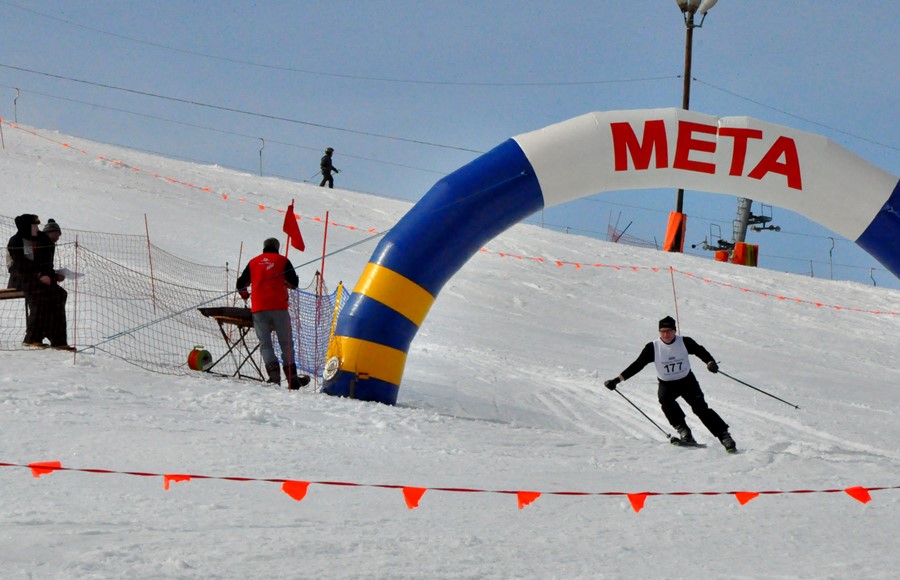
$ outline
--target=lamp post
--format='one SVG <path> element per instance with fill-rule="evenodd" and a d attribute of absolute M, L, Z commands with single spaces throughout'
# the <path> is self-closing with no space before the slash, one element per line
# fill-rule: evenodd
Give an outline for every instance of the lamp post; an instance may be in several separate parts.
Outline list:
<path fill-rule="evenodd" d="M 685 55 L 684 61 L 683 92 L 682 108 L 688 111 L 690 103 L 691 72 L 692 56 L 693 30 L 701 27 L 709 10 L 716 4 L 718 0 L 675 0 L 682 13 L 686 30 Z M 684 190 L 680 187 L 677 191 L 676 206 L 676 214 L 683 214 L 683 206 Z M 680 252 L 683 245 L 683 238 L 680 244 L 676 243 L 670 250 Z M 699 24 L 695 20 L 695 16 L 699 12 L 700 18 Z M 683 227 L 683 221 L 679 221 L 680 227 Z M 669 232 L 666 237 L 669 238 Z"/>

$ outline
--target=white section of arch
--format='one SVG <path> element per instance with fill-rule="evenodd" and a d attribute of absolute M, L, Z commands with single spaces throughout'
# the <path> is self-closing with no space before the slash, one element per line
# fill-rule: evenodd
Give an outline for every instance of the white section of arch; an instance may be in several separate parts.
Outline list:
<path fill-rule="evenodd" d="M 797 212 L 853 241 L 858 239 L 890 196 L 897 182 L 897 177 L 859 157 L 824 137 L 743 116 L 717 117 L 693 111 L 669 108 L 589 113 L 542 129 L 514 137 L 535 169 L 547 207 L 604 191 L 659 188 L 679 188 L 746 197 Z M 631 154 L 627 159 L 627 169 L 616 171 L 615 148 L 611 125 L 628 122 L 638 142 L 646 146 L 644 128 L 647 121 L 663 121 L 668 160 L 664 167 L 655 166 L 660 150 L 654 150 L 648 169 L 636 169 Z M 766 172 L 760 179 L 748 176 L 772 148 L 779 149 L 776 142 L 795 146 L 801 189 L 790 187 L 784 172 Z M 723 128 L 761 131 L 762 137 L 746 139 L 743 153 L 738 139 L 720 134 Z M 715 168 L 713 173 L 673 167 L 680 146 L 683 159 Z M 776 165 L 790 165 L 785 154 L 775 158 Z M 685 123 L 706 128 L 691 133 Z M 741 165 L 740 174 L 735 174 L 735 162 Z M 686 133 L 679 142 L 679 130 Z"/>

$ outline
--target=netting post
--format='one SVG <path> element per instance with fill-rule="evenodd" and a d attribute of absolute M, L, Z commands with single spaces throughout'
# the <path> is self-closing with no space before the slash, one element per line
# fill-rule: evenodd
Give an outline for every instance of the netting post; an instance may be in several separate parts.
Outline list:
<path fill-rule="evenodd" d="M 148 257 L 152 302 L 154 315 L 156 315 L 156 301 L 154 277 L 153 272 L 152 258 L 151 241 L 150 243 L 149 228 L 147 214 L 144 214 L 145 220 L 145 228 L 147 244 Z"/>
<path fill-rule="evenodd" d="M 670 264 L 670 268 L 669 268 L 672 286 L 674 308 L 675 310 L 676 324 L 679 329 L 681 329 L 681 325 L 680 320 L 678 309 L 677 296 L 675 285 L 674 274 L 674 268 Z"/>
<path fill-rule="evenodd" d="M 239 249 L 239 255 L 236 272 L 235 271 L 236 278 L 235 285 L 236 287 L 237 280 L 240 276 L 241 269 L 240 266 L 242 260 L 243 242 L 242 240 Z M 237 306 L 238 293 L 234 292 L 232 300 L 232 306 Z M 231 340 L 233 331 L 233 326 L 229 326 L 228 337 L 229 341 Z M 232 291 L 227 287 L 230 283 L 230 279 L 226 285 L 226 291 Z M 226 279 L 228 278 L 226 272 Z M 227 268 L 227 262 L 226 264 L 226 270 Z"/>
<path fill-rule="evenodd" d="M 325 226 L 323 236 L 322 256 L 319 274 L 319 278 L 316 297 L 315 332 L 314 344 L 315 344 L 316 359 L 318 362 L 319 342 L 319 325 L 321 318 L 321 304 L 325 287 L 324 278 L 324 274 L 325 258 L 327 250 L 327 237 L 329 221 L 329 211 L 326 212 Z M 318 377 L 318 372 L 315 376 Z"/>
<path fill-rule="evenodd" d="M 79 271 L 79 249 L 78 236 L 76 233 L 75 242 L 75 253 L 74 270 L 76 273 L 74 276 L 74 289 L 73 312 L 73 336 L 76 348 L 78 344 L 77 332 L 78 330 L 78 281 L 79 276 L 77 274 Z M 73 365 L 75 364 L 77 355 L 77 348 L 73 352 Z"/>

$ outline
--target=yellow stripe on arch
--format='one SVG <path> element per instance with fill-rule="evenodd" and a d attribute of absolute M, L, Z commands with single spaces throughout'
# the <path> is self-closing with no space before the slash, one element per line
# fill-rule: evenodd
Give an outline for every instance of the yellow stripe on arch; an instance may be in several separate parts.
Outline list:
<path fill-rule="evenodd" d="M 422 287 L 397 272 L 369 261 L 353 292 L 364 295 L 381 303 L 396 311 L 414 323 L 417 327 L 421 325 L 436 298 Z"/>
<path fill-rule="evenodd" d="M 341 359 L 340 365 L 343 370 L 350 371 L 361 377 L 366 375 L 370 378 L 377 379 L 399 386 L 401 381 L 407 357 L 407 353 L 381 344 L 345 336 L 334 336 L 333 343 Z"/>

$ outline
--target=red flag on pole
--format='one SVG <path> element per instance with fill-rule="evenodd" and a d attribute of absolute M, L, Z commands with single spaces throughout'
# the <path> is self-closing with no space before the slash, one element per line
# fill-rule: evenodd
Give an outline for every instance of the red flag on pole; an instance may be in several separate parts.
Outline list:
<path fill-rule="evenodd" d="M 288 235 L 291 246 L 300 251 L 305 251 L 305 246 L 294 211 L 294 202 L 292 201 L 286 212 L 282 230 Z"/>

